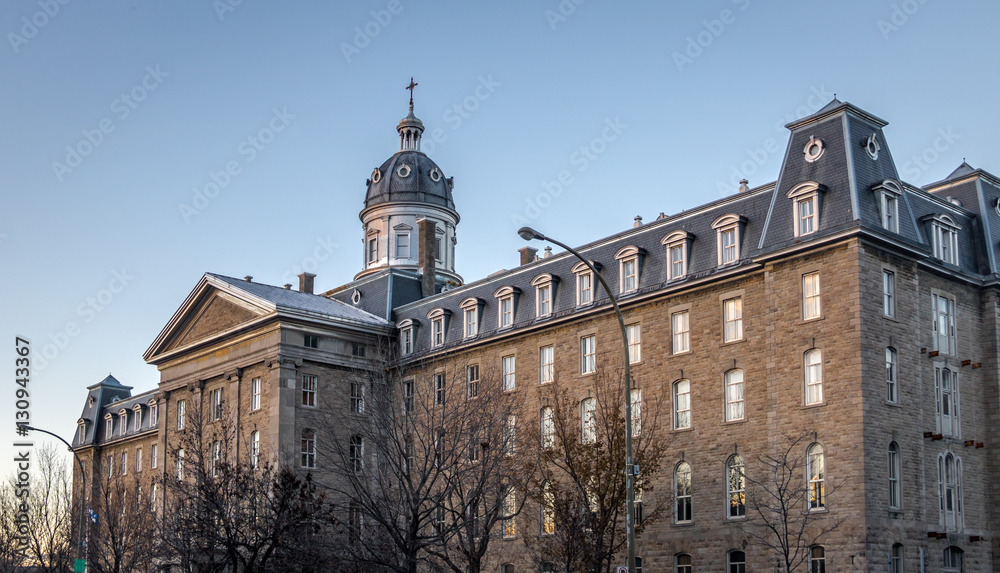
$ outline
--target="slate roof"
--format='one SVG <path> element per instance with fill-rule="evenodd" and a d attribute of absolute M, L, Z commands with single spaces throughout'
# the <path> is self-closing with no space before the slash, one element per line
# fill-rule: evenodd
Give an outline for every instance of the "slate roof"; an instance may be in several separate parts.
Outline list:
<path fill-rule="evenodd" d="M 155 430 L 157 426 L 150 427 L 148 402 L 155 397 L 156 389 L 141 393 L 134 396 L 131 393 L 132 387 L 124 385 L 110 374 L 105 379 L 98 383 L 88 387 L 88 396 L 79 420 L 84 422 L 85 433 L 81 441 L 78 426 L 71 441 L 73 447 L 91 445 L 95 443 L 109 443 Z M 105 426 L 105 416 L 110 413 L 113 417 L 114 431 L 111 441 L 106 439 Z M 134 426 L 134 407 L 138 404 L 143 418 L 138 432 Z M 121 434 L 119 414 L 123 407 L 126 411 L 126 432 Z"/>

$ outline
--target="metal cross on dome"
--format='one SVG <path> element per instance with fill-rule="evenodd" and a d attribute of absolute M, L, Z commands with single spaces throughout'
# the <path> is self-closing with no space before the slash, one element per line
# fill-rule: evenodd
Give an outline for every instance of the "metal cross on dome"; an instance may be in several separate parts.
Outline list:
<path fill-rule="evenodd" d="M 419 84 L 414 82 L 412 77 L 411 76 L 411 81 L 409 85 L 405 88 L 411 92 L 409 105 L 413 106 L 413 89 Z"/>

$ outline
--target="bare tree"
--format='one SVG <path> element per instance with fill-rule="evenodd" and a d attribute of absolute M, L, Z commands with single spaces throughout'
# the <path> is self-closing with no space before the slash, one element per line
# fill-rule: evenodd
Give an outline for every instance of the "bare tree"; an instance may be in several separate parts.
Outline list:
<path fill-rule="evenodd" d="M 414 573 L 422 562 L 461 573 L 480 570 L 497 523 L 504 518 L 503 493 L 512 474 L 510 435 L 506 430 L 508 419 L 519 411 L 519 397 L 502 391 L 500 380 L 490 370 L 474 373 L 472 384 L 465 364 L 408 365 L 405 371 L 395 364 L 386 350 L 371 362 L 371 368 L 356 371 L 350 378 L 352 392 L 324 405 L 328 411 L 350 411 L 348 416 L 328 416 L 323 432 L 326 441 L 321 454 L 334 475 L 330 485 L 348 541 L 347 546 L 357 568 L 380 568 L 401 573 Z"/>
<path fill-rule="evenodd" d="M 763 453 L 755 456 L 752 471 L 745 471 L 742 476 L 746 482 L 747 520 L 739 522 L 740 529 L 747 535 L 768 549 L 780 563 L 781 570 L 787 573 L 795 571 L 810 558 L 810 549 L 821 544 L 825 536 L 840 526 L 844 519 L 819 510 L 825 509 L 827 496 L 832 495 L 843 485 L 843 481 L 831 483 L 827 478 L 825 470 L 825 456 L 822 452 L 806 448 L 811 431 L 793 436 L 785 435 L 773 453 Z"/>
<path fill-rule="evenodd" d="M 72 568 L 75 545 L 71 538 L 72 521 L 74 516 L 71 490 L 71 481 L 65 454 L 51 444 L 37 449 L 31 476 L 28 503 L 30 523 L 28 530 L 28 557 L 39 573 L 62 573 Z"/>
<path fill-rule="evenodd" d="M 21 536 L 18 530 L 19 525 L 18 521 L 21 501 L 17 496 L 13 484 L 17 477 L 12 477 L 10 483 L 0 483 L 0 573 L 12 573 L 26 561 L 25 550 Z"/>
<path fill-rule="evenodd" d="M 96 495 L 91 508 L 97 515 L 97 523 L 89 528 L 88 556 L 90 560 L 89 566 L 97 573 L 131 573 L 151 570 L 155 549 L 156 517 L 150 506 L 150 494 L 155 479 L 142 479 L 141 475 L 124 475 L 119 471 L 110 476 L 99 478 L 95 489 Z"/>
<path fill-rule="evenodd" d="M 593 386 L 584 401 L 557 382 L 539 389 L 540 419 L 530 434 L 538 449 L 526 448 L 523 488 L 538 510 L 536 519 L 539 535 L 526 535 L 525 542 L 538 563 L 553 561 L 566 571 L 611 571 L 626 542 L 625 525 L 627 490 L 625 471 L 626 448 L 623 369 L 607 356 L 605 366 L 598 369 L 593 378 Z M 640 535 L 647 526 L 661 517 L 667 502 L 657 502 L 645 477 L 656 474 L 663 458 L 666 443 L 659 434 L 659 417 L 663 398 L 662 393 L 645 387 L 633 394 L 633 460 L 642 470 L 636 481 L 636 491 L 642 493 L 641 520 L 637 519 L 636 534 Z"/>

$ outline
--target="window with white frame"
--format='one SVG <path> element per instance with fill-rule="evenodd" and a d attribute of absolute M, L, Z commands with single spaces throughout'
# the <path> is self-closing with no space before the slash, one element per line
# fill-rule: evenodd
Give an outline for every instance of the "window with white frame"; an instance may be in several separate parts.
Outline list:
<path fill-rule="evenodd" d="M 212 442 L 211 447 L 211 473 L 212 477 L 218 477 L 220 467 L 222 463 L 222 442 L 217 440 Z"/>
<path fill-rule="evenodd" d="M 794 236 L 799 237 L 808 235 L 816 232 L 819 226 L 821 195 L 826 188 L 812 181 L 808 181 L 797 185 L 787 192 L 786 196 L 794 202 Z"/>
<path fill-rule="evenodd" d="M 720 217 L 713 222 L 712 227 L 716 230 L 717 236 L 718 264 L 720 266 L 737 263 L 740 257 L 742 228 L 746 221 L 744 217 L 733 214 L 728 214 Z"/>
<path fill-rule="evenodd" d="M 930 233 L 932 242 L 933 256 L 945 263 L 957 265 L 959 261 L 958 254 L 958 236 L 960 229 L 954 219 L 947 215 L 929 215 L 922 220 L 930 221 Z"/>
<path fill-rule="evenodd" d="M 580 408 L 581 412 L 581 439 L 583 444 L 592 444 L 596 442 L 596 400 L 593 397 L 582 399 Z"/>
<path fill-rule="evenodd" d="M 121 475 L 127 475 L 128 471 L 128 460 L 127 451 L 123 451 L 121 454 L 121 460 L 120 469 Z"/>
<path fill-rule="evenodd" d="M 149 427 L 156 427 L 158 424 L 158 404 L 154 401 L 151 400 L 148 405 L 149 409 Z"/>
<path fill-rule="evenodd" d="M 513 486 L 506 484 L 506 490 L 503 499 L 503 509 L 502 532 L 504 538 L 512 538 L 516 537 L 516 527 L 515 516 L 517 512 L 517 507 L 516 492 Z M 513 566 L 511 565 L 509 570 L 513 573 Z"/>
<path fill-rule="evenodd" d="M 632 434 L 635 438 L 641 435 L 642 427 L 642 390 L 634 388 L 630 392 L 630 398 L 632 425 Z"/>
<path fill-rule="evenodd" d="M 498 302 L 498 328 L 503 329 L 512 327 L 515 319 L 516 306 L 517 300 L 520 290 L 515 287 L 506 286 L 497 290 L 494 295 Z"/>
<path fill-rule="evenodd" d="M 738 518 L 745 517 L 746 513 L 746 488 L 745 465 L 744 461 L 742 457 L 734 454 L 728 458 L 726 465 L 727 518 Z"/>
<path fill-rule="evenodd" d="M 395 257 L 399 259 L 406 259 L 410 258 L 410 237 L 409 233 L 397 233 L 395 237 Z"/>
<path fill-rule="evenodd" d="M 674 419 L 674 429 L 685 429 L 691 427 L 691 389 L 690 380 L 684 379 L 674 382 L 673 387 Z"/>
<path fill-rule="evenodd" d="M 595 278 L 593 273 L 586 263 L 580 262 L 575 265 L 572 270 L 576 277 L 576 302 L 577 306 L 583 306 L 591 304 L 595 301 Z M 599 263 L 591 261 L 591 265 L 600 272 L 601 266 Z"/>
<path fill-rule="evenodd" d="M 685 310 L 684 311 L 676 312 L 671 315 L 672 345 L 672 354 L 678 354 L 690 351 L 690 334 L 689 311 Z"/>
<path fill-rule="evenodd" d="M 317 377 L 313 375 L 303 375 L 302 378 L 301 405 L 313 407 L 316 406 Z"/>
<path fill-rule="evenodd" d="M 723 338 L 723 342 L 731 342 L 738 341 L 743 339 L 743 306 L 741 297 L 735 297 L 723 301 L 723 317 L 724 321 Z"/>
<path fill-rule="evenodd" d="M 580 338 L 580 374 L 589 374 L 596 371 L 596 335 L 589 335 Z"/>
<path fill-rule="evenodd" d="M 124 409 L 119 412 L 119 431 L 120 435 L 125 435 L 127 431 L 127 413 Z"/>
<path fill-rule="evenodd" d="M 556 288 L 560 278 L 547 273 L 535 277 L 530 283 L 536 288 L 536 318 L 543 318 L 551 316 L 554 310 L 554 303 Z"/>
<path fill-rule="evenodd" d="M 142 449 L 137 447 L 136 454 L 136 472 L 142 472 Z"/>
<path fill-rule="evenodd" d="M 694 235 L 681 231 L 675 231 L 664 237 L 660 242 L 666 247 L 667 267 L 667 280 L 670 281 L 680 279 L 686 276 L 688 271 L 688 264 L 690 245 L 694 238 Z"/>
<path fill-rule="evenodd" d="M 364 461 L 364 444 L 363 437 L 359 435 L 354 435 L 350 437 L 349 448 L 349 463 L 354 473 L 359 473 L 363 471 Z"/>
<path fill-rule="evenodd" d="M 734 369 L 725 373 L 725 399 L 726 403 L 725 416 L 725 421 L 735 421 L 744 419 L 744 374 L 742 369 Z"/>
<path fill-rule="evenodd" d="M 822 546 L 813 546 L 809 548 L 809 554 L 808 573 L 826 573 L 825 562 L 826 564 L 825 553 L 825 548 Z"/>
<path fill-rule="evenodd" d="M 826 477 L 825 468 L 825 455 L 822 447 L 819 443 L 814 443 L 807 449 L 807 461 L 808 493 L 807 497 L 808 507 L 810 511 L 825 509 L 825 481 Z"/>
<path fill-rule="evenodd" d="M 504 451 L 507 456 L 513 456 L 516 450 L 516 415 L 508 415 L 504 427 L 503 437 L 504 441 Z"/>
<path fill-rule="evenodd" d="M 77 441 L 76 439 L 78 445 L 82 445 L 85 441 L 86 437 L 86 426 L 85 422 L 81 421 L 78 424 L 77 437 Z"/>
<path fill-rule="evenodd" d="M 541 513 L 540 520 L 541 528 L 540 535 L 551 535 L 555 533 L 555 495 L 552 485 L 548 480 L 542 483 L 542 491 L 540 507 Z"/>
<path fill-rule="evenodd" d="M 903 573 L 903 545 L 898 543 L 892 545 L 890 554 L 889 573 Z"/>
<path fill-rule="evenodd" d="M 942 573 L 963 573 L 964 569 L 964 551 L 957 547 L 951 546 L 944 549 L 943 560 L 943 566 Z"/>
<path fill-rule="evenodd" d="M 896 311 L 896 305 L 895 294 L 896 290 L 895 279 L 895 273 L 888 270 L 883 270 L 883 315 L 889 317 L 895 317 Z"/>
<path fill-rule="evenodd" d="M 549 383 L 554 381 L 554 346 L 550 345 L 539 348 L 539 383 L 544 384 Z"/>
<path fill-rule="evenodd" d="M 897 443 L 894 441 L 889 444 L 888 451 L 888 494 L 889 508 L 898 510 L 901 506 L 901 485 L 900 481 L 901 471 L 899 448 Z"/>
<path fill-rule="evenodd" d="M 150 461 L 150 465 L 151 469 L 156 469 L 158 464 L 158 444 L 152 444 L 151 449 Z"/>
<path fill-rule="evenodd" d="M 502 387 L 503 391 L 511 391 L 515 389 L 516 381 L 516 371 L 515 356 L 512 355 L 502 357 Z"/>
<path fill-rule="evenodd" d="M 675 569 L 674 573 L 692 573 L 693 562 L 691 554 L 680 553 L 675 555 Z"/>
<path fill-rule="evenodd" d="M 210 393 L 210 405 L 211 403 L 210 412 L 211 420 L 216 421 L 222 419 L 223 407 L 223 388 L 215 388 Z"/>
<path fill-rule="evenodd" d="M 475 338 L 478 334 L 482 309 L 484 305 L 484 301 L 473 296 L 462 301 L 459 305 L 463 312 L 463 338 L 468 339 Z"/>
<path fill-rule="evenodd" d="M 310 429 L 305 429 L 301 431 L 300 450 L 300 465 L 304 468 L 316 468 L 316 436 L 314 431 Z"/>
<path fill-rule="evenodd" d="M 434 406 L 443 406 L 445 402 L 446 388 L 446 381 L 444 373 L 436 373 L 433 375 L 434 387 Z"/>
<path fill-rule="evenodd" d="M 621 249 L 616 253 L 615 258 L 619 263 L 619 274 L 620 278 L 619 291 L 620 294 L 629 294 L 637 291 L 640 283 L 640 276 L 642 259 L 645 254 L 645 250 L 641 248 L 633 246 L 628 246 Z"/>
<path fill-rule="evenodd" d="M 413 319 L 403 319 L 398 325 L 400 332 L 400 351 L 402 355 L 409 355 L 413 353 L 415 349 L 415 339 L 417 327 L 417 322 Z"/>
<path fill-rule="evenodd" d="M 365 387 L 363 382 L 350 382 L 350 409 L 352 413 L 360 414 L 364 413 L 364 389 Z"/>
<path fill-rule="evenodd" d="M 895 349 L 888 346 L 885 350 L 886 372 L 886 400 L 891 403 L 898 403 L 897 364 L 897 353 Z"/>
<path fill-rule="evenodd" d="M 133 428 L 135 432 L 140 431 L 141 427 L 142 414 L 140 405 L 136 405 L 133 409 Z"/>
<path fill-rule="evenodd" d="M 628 351 L 630 364 L 640 363 L 642 359 L 641 356 L 641 325 L 637 323 L 626 326 L 626 336 L 628 344 Z"/>
<path fill-rule="evenodd" d="M 822 353 L 820 349 L 813 348 L 806 352 L 804 356 L 804 373 L 805 395 L 805 403 L 809 405 L 819 404 L 824 402 L 823 388 Z"/>
<path fill-rule="evenodd" d="M 261 407 L 261 402 L 262 380 L 259 376 L 252 379 L 251 386 L 251 411 L 259 410 Z"/>
<path fill-rule="evenodd" d="M 407 380 L 403 382 L 402 388 L 403 408 L 404 412 L 409 413 L 414 411 L 414 380 Z"/>
<path fill-rule="evenodd" d="M 106 466 L 107 464 L 108 478 L 110 479 L 114 477 L 114 462 L 115 458 L 113 454 L 107 454 L 107 461 Z"/>
<path fill-rule="evenodd" d="M 964 521 L 963 517 L 962 478 L 962 462 L 950 452 L 938 456 L 938 466 L 939 480 L 938 480 L 940 524 L 949 531 L 957 531 L 962 529 Z"/>
<path fill-rule="evenodd" d="M 727 555 L 727 573 L 745 573 L 746 569 L 746 556 L 744 551 L 730 551 Z"/>
<path fill-rule="evenodd" d="M 478 391 L 480 375 L 479 372 L 479 364 L 467 366 L 466 370 L 467 372 L 467 398 L 472 399 L 478 397 Z"/>
<path fill-rule="evenodd" d="M 255 430 L 251 433 L 250 446 L 250 460 L 251 468 L 255 468 L 259 467 L 260 453 L 260 432 Z"/>
<path fill-rule="evenodd" d="M 877 197 L 880 208 L 881 226 L 886 230 L 893 233 L 899 233 L 899 217 L 898 200 L 902 193 L 902 188 L 897 182 L 887 179 L 872 188 Z"/>
<path fill-rule="evenodd" d="M 555 425 L 553 409 L 551 406 L 543 406 L 540 411 L 540 425 L 541 447 L 546 449 L 555 446 Z"/>
<path fill-rule="evenodd" d="M 368 242 L 367 261 L 369 264 L 377 262 L 378 258 L 378 240 L 377 236 L 369 237 Z"/>
<path fill-rule="evenodd" d="M 802 275 L 801 287 L 802 289 L 802 306 L 803 320 L 809 320 L 819 318 L 822 313 L 821 309 L 820 286 L 820 276 L 818 272 L 813 272 Z"/>
<path fill-rule="evenodd" d="M 176 405 L 176 425 L 178 430 L 182 430 L 185 428 L 186 420 L 186 400 L 179 400 Z"/>
<path fill-rule="evenodd" d="M 958 373 L 946 367 L 935 366 L 935 385 L 936 407 L 937 429 L 939 433 L 945 436 L 960 436 L 960 419 Z"/>
<path fill-rule="evenodd" d="M 932 293 L 933 339 L 933 349 L 942 354 L 956 354 L 956 325 L 955 300 L 947 296 Z"/>
<path fill-rule="evenodd" d="M 680 461 L 675 468 L 674 477 L 675 505 L 674 520 L 678 523 L 684 523 L 692 521 L 692 478 L 691 465 L 684 461 Z"/>
<path fill-rule="evenodd" d="M 437 348 L 443 346 L 446 340 L 446 334 L 451 313 L 449 309 L 435 308 L 430 311 L 427 316 L 431 323 L 431 341 L 432 347 Z"/>
<path fill-rule="evenodd" d="M 176 454 L 176 475 L 178 480 L 184 480 L 184 469 L 185 453 L 184 449 L 179 449 Z"/>

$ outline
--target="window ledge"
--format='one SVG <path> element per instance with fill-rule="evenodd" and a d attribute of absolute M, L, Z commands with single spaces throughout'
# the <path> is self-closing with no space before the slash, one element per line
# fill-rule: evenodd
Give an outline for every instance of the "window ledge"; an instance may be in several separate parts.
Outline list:
<path fill-rule="evenodd" d="M 899 323 L 900 321 L 894 316 L 884 314 L 883 313 L 882 318 L 890 321 L 893 322 Z"/>
<path fill-rule="evenodd" d="M 829 513 L 829 510 L 825 507 L 821 508 L 817 508 L 809 509 L 808 512 L 810 515 L 815 514 L 824 514 Z"/>
<path fill-rule="evenodd" d="M 902 406 L 897 402 L 892 402 L 887 400 L 883 402 L 886 406 L 894 408 L 902 408 Z"/>
<path fill-rule="evenodd" d="M 672 356 L 680 356 L 690 354 L 694 351 L 690 349 L 687 350 L 679 352 L 674 352 L 670 355 Z"/>
<path fill-rule="evenodd" d="M 734 345 L 746 342 L 748 338 L 744 337 L 739 339 L 728 341 L 723 341 L 720 345 L 720 347 L 722 347 Z"/>
<path fill-rule="evenodd" d="M 671 431 L 678 433 L 690 432 L 694 430 L 693 426 L 688 426 L 690 427 L 680 428 L 675 428 Z"/>
<path fill-rule="evenodd" d="M 827 402 L 825 400 L 822 402 L 802 405 L 799 410 L 805 410 L 819 408 L 827 406 Z"/>
<path fill-rule="evenodd" d="M 745 417 L 741 419 L 729 420 L 724 420 L 722 423 L 723 426 L 730 425 L 734 425 L 746 423 L 749 420 Z"/>
<path fill-rule="evenodd" d="M 799 321 L 799 324 L 803 324 L 817 322 L 824 320 L 826 317 L 824 313 L 819 316 L 810 318 L 804 318 Z"/>
<path fill-rule="evenodd" d="M 695 526 L 695 523 L 692 519 L 691 521 L 675 522 L 674 522 L 670 525 L 673 527 L 684 528 L 691 527 Z"/>

